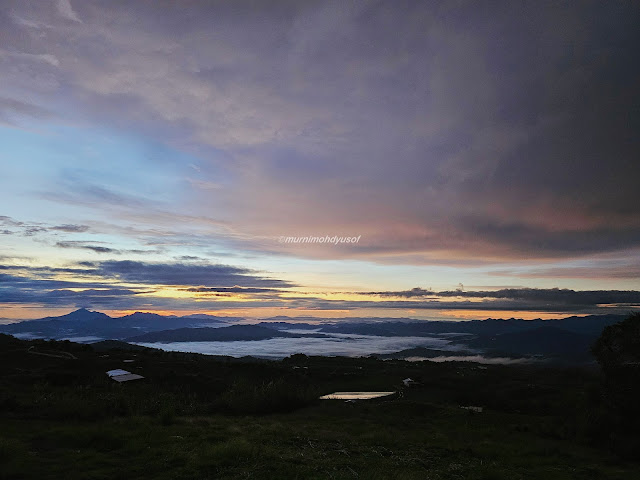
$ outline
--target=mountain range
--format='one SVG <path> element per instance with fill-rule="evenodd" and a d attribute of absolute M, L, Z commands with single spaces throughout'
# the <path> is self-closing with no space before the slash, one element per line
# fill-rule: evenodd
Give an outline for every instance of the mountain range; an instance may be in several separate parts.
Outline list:
<path fill-rule="evenodd" d="M 33 320 L 29 320 L 0 326 L 0 332 L 20 336 L 26 336 L 55 339 L 83 337 L 95 337 L 107 339 L 122 339 L 150 332 L 188 327 L 217 326 L 226 325 L 229 320 L 238 320 L 227 317 L 217 317 L 208 315 L 186 316 L 181 317 L 173 316 L 164 316 L 152 313 L 136 312 L 132 314 L 120 317 L 111 317 L 103 313 L 82 308 L 68 314 L 56 317 L 49 317 Z"/>
<path fill-rule="evenodd" d="M 340 320 L 314 324 L 308 322 L 300 323 L 293 318 L 277 317 L 254 324 L 236 324 L 240 319 L 233 317 L 220 317 L 209 315 L 169 316 L 140 312 L 120 317 L 112 317 L 100 312 L 80 309 L 68 314 L 0 326 L 0 332 L 25 338 L 78 339 L 97 340 L 101 339 L 120 340 L 133 343 L 237 341 L 254 341 L 278 338 L 301 338 L 306 337 L 343 339 L 342 335 L 384 337 L 439 337 L 463 351 L 481 352 L 488 355 L 589 357 L 589 348 L 605 327 L 620 321 L 625 317 L 620 315 L 595 315 L 583 317 L 574 316 L 555 320 L 490 319 L 467 321 L 421 321 L 406 319 L 372 319 Z"/>

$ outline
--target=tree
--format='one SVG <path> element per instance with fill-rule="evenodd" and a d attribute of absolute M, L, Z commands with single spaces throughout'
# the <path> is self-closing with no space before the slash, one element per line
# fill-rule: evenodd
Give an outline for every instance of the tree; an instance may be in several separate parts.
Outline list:
<path fill-rule="evenodd" d="M 634 313 L 623 321 L 605 328 L 600 336 L 592 348 L 593 353 L 604 371 L 605 375 L 616 375 L 623 371 L 633 372 L 637 370 L 640 363 L 640 313 Z"/>
<path fill-rule="evenodd" d="M 592 347 L 592 352 L 602 368 L 603 376 L 603 398 L 607 413 L 606 429 L 610 445 L 617 453 L 629 458 L 639 458 L 640 450 L 640 414 L 639 410 L 640 406 L 640 313 L 634 313 L 621 322 L 605 328 L 600 336 Z"/>

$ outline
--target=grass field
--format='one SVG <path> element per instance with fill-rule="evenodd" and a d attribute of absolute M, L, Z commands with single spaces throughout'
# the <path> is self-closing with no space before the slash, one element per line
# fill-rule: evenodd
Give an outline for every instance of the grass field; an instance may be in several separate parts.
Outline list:
<path fill-rule="evenodd" d="M 386 361 L 369 358 L 354 359 L 293 356 L 281 362 L 241 361 L 187 354 L 152 351 L 95 351 L 86 346 L 65 342 L 19 341 L 3 335 L 0 368 L 0 477 L 7 479 L 33 478 L 95 479 L 134 478 L 341 479 L 639 479 L 640 465 L 619 459 L 607 449 L 607 439 L 601 436 L 607 418 L 599 406 L 600 380 L 597 372 L 520 366 L 480 366 L 475 364 Z M 353 403 L 316 400 L 319 395 L 341 390 L 397 390 L 401 393 L 391 398 Z M 104 371 L 120 367 L 144 375 L 146 379 L 120 385 L 108 379 Z M 76 359 L 32 354 L 33 350 L 52 354 L 70 352 Z M 402 379 L 410 377 L 420 384 L 401 390 Z M 483 406 L 482 413 L 469 412 L 460 406 Z"/>

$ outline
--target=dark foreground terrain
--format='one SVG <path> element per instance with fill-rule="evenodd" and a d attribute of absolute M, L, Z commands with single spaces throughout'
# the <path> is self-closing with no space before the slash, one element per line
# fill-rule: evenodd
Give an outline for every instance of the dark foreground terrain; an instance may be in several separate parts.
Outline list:
<path fill-rule="evenodd" d="M 537 366 L 482 366 L 470 363 L 437 363 L 394 360 L 309 357 L 298 355 L 276 362 L 175 353 L 139 348 L 126 350 L 126 344 L 107 342 L 90 346 L 66 342 L 22 341 L 0 334 L 0 478 L 77 479 L 151 478 L 324 479 L 640 479 L 640 465 L 629 460 L 629 452 L 620 452 L 610 425 L 615 420 L 601 399 L 606 395 L 598 370 L 554 369 Z M 357 390 L 397 390 L 398 395 L 384 399 L 352 403 L 316 400 L 323 393 Z M 106 370 L 121 368 L 143 375 L 145 379 L 119 384 L 107 378 Z M 409 377 L 419 383 L 404 389 L 402 380 Z M 482 406 L 480 414 L 460 407 L 464 406 Z"/>

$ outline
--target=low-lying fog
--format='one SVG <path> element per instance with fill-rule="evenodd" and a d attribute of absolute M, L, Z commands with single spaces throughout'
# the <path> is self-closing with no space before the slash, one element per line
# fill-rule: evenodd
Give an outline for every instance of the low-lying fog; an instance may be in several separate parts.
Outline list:
<path fill-rule="evenodd" d="M 277 338 L 253 341 L 199 342 L 138 343 L 141 345 L 171 351 L 178 351 L 238 357 L 249 356 L 272 359 L 280 359 L 296 353 L 302 353 L 315 356 L 365 356 L 375 353 L 393 353 L 407 348 L 422 347 L 455 351 L 460 349 L 456 346 L 450 344 L 446 339 L 431 337 L 386 337 L 349 334 L 333 334 L 324 338 Z"/>

